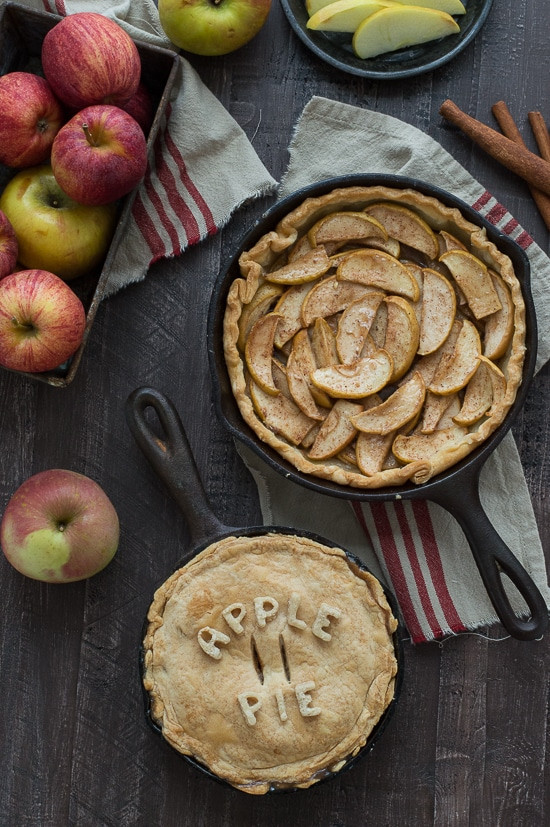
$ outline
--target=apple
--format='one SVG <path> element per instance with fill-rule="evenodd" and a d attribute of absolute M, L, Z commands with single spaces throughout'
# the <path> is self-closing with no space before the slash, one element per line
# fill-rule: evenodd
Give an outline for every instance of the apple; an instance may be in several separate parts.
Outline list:
<path fill-rule="evenodd" d="M 43 41 L 41 55 L 44 74 L 57 96 L 68 106 L 75 109 L 98 103 L 110 103 L 118 105 L 129 100 L 137 90 L 141 74 L 141 60 L 136 46 L 132 39 L 117 23 L 101 14 L 90 12 L 80 12 L 67 15 L 47 33 Z"/>
<path fill-rule="evenodd" d="M 147 135 L 152 124 L 154 116 L 154 111 L 152 98 L 145 84 L 140 83 L 136 92 L 128 101 L 120 107 L 133 117 L 139 124 L 143 130 L 144 134 Z"/>
<path fill-rule="evenodd" d="M 48 164 L 20 171 L 9 181 L 0 197 L 0 207 L 13 227 L 19 247 L 18 261 L 26 269 L 41 269 L 51 271 L 66 281 L 91 271 L 101 264 L 107 252 L 117 220 L 116 205 L 92 206 L 82 205 L 69 198 L 58 184 Z"/>
<path fill-rule="evenodd" d="M 31 166 L 41 163 L 48 158 L 54 138 L 65 118 L 62 106 L 45 79 L 32 73 L 16 71 L 0 76 L 0 162 L 8 166 L 19 168 Z"/>
<path fill-rule="evenodd" d="M 219 56 L 234 51 L 249 42 L 259 31 L 266 21 L 270 10 L 271 0 L 159 0 L 158 9 L 161 25 L 169 39 L 180 48 L 191 53 L 206 56 Z"/>
<path fill-rule="evenodd" d="M 15 569 L 30 578 L 51 583 L 68 583 L 87 578 L 101 571 L 113 558 L 118 548 L 120 527 L 117 512 L 103 489 L 91 478 L 70 470 L 53 469 L 40 472 L 28 478 L 13 494 L 5 510 L 0 527 L 0 543 L 5 556 Z"/>
<path fill-rule="evenodd" d="M 81 300 L 65 282 L 57 276 L 47 271 L 34 269 L 18 271 L 7 276 L 0 283 L 0 366 L 13 370 L 34 373 L 52 370 L 65 362 L 78 348 L 82 340 L 86 323 L 86 316 Z"/>
<path fill-rule="evenodd" d="M 11 223 L 5 214 L 0 209 L 0 280 L 12 273 L 16 266 L 18 254 L 18 244 L 15 232 Z"/>
<path fill-rule="evenodd" d="M 64 125 L 57 134 L 52 147 L 51 164 L 56 180 L 67 195 L 81 204 L 100 205 L 111 203 L 130 192 L 143 178 L 147 165 L 147 145 L 143 131 L 135 119 L 121 108 L 109 105 L 89 106 L 79 112 Z"/>

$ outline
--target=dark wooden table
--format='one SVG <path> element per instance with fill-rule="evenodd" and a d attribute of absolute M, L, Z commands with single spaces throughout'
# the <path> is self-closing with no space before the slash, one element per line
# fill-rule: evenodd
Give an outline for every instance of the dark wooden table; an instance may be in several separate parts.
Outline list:
<path fill-rule="evenodd" d="M 48 586 L 24 578 L 0 559 L 0 647 L 1 703 L 0 824 L 4 827 L 112 826 L 292 825 L 415 827 L 430 825 L 536 827 L 550 822 L 548 691 L 550 668 L 550 636 L 536 643 L 505 639 L 501 626 L 443 642 L 405 647 L 406 678 L 400 704 L 382 740 L 366 759 L 337 779 L 299 794 L 255 798 L 221 786 L 187 765 L 152 733 L 144 721 L 137 658 L 142 622 L 154 588 L 172 571 L 187 542 L 187 529 L 175 505 L 134 444 L 124 420 L 123 405 L 130 390 L 149 383 L 170 395 L 180 409 L 208 492 L 222 520 L 229 524 L 253 524 L 261 521 L 255 489 L 213 410 L 205 344 L 205 326 L 210 290 L 221 265 L 246 227 L 274 198 L 241 209 L 223 231 L 176 260 L 155 265 L 145 281 L 104 302 L 74 384 L 60 391 L 7 372 L 0 373 L 0 508 L 27 476 L 50 467 L 71 468 L 93 477 L 107 490 L 119 513 L 123 532 L 118 554 L 108 569 L 88 581 L 66 586 Z M 541 109 L 550 119 L 548 12 L 546 0 L 495 2 L 484 30 L 461 55 L 437 72 L 397 82 L 375 82 L 338 73 L 312 55 L 293 34 L 276 0 L 267 25 L 256 39 L 237 53 L 216 60 L 190 58 L 203 79 L 246 131 L 267 168 L 279 180 L 287 165 L 287 148 L 296 119 L 314 93 L 398 116 L 431 134 L 503 202 L 546 251 L 549 237 L 524 183 L 500 167 L 440 119 L 437 108 L 448 96 L 471 114 L 491 124 L 491 104 L 506 99 L 530 146 L 534 148 L 526 118 L 529 109 Z M 537 377 L 515 431 L 546 554 L 550 561 L 549 485 L 550 481 L 550 371 L 546 366 Z"/>

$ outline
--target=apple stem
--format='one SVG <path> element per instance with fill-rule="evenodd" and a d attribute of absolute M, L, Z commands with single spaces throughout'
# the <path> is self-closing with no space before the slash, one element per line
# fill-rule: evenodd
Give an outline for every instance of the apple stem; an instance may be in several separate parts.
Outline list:
<path fill-rule="evenodd" d="M 83 123 L 82 128 L 85 134 L 86 138 L 88 142 L 91 146 L 96 146 L 98 145 L 94 139 L 87 123 Z"/>
<path fill-rule="evenodd" d="M 27 331 L 34 330 L 34 326 L 32 323 L 20 322 L 16 317 L 12 317 L 11 321 L 14 327 L 22 330 Z"/>

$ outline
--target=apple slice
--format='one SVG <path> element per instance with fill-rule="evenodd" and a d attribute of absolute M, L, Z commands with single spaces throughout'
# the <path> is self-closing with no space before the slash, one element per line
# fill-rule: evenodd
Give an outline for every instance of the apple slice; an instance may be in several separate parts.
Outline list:
<path fill-rule="evenodd" d="M 436 455 L 443 451 L 449 451 L 455 446 L 461 443 L 468 433 L 467 429 L 457 424 L 452 427 L 427 433 L 416 432 L 409 435 L 399 435 L 394 439 L 392 447 L 393 455 L 402 463 L 418 462 L 426 462 L 433 463 Z"/>
<path fill-rule="evenodd" d="M 247 367 L 254 381 L 267 393 L 275 396 L 280 393 L 273 381 L 272 366 L 272 360 L 275 332 L 280 319 L 279 315 L 275 313 L 269 313 L 260 318 L 252 327 L 246 341 L 245 350 L 245 359 Z"/>
<path fill-rule="evenodd" d="M 308 416 L 314 420 L 323 420 L 326 415 L 319 408 L 313 393 L 319 394 L 319 390 L 312 385 L 310 376 L 316 368 L 307 330 L 301 329 L 294 337 L 292 341 L 292 349 L 287 359 L 286 372 L 289 390 L 296 405 Z M 329 398 L 323 393 L 323 402 L 328 408 L 331 404 Z"/>
<path fill-rule="evenodd" d="M 448 251 L 456 249 L 466 250 L 467 249 L 465 245 L 453 235 L 444 230 L 440 230 L 438 234 L 438 238 L 440 253 L 441 254 Z"/>
<path fill-rule="evenodd" d="M 382 436 L 378 434 L 365 433 L 361 433 L 357 435 L 355 455 L 358 467 L 361 472 L 367 476 L 371 476 L 382 470 L 390 452 L 394 436 L 392 433 Z"/>
<path fill-rule="evenodd" d="M 456 249 L 447 251 L 440 256 L 439 260 L 445 264 L 465 296 L 469 307 L 476 319 L 481 319 L 500 310 L 502 306 L 487 266 L 469 251 Z"/>
<path fill-rule="evenodd" d="M 336 2 L 331 2 L 311 15 L 307 23 L 307 28 L 314 30 L 349 33 L 354 33 L 359 24 L 369 15 L 386 6 L 386 4 L 377 0 L 336 0 Z"/>
<path fill-rule="evenodd" d="M 504 356 L 512 338 L 514 330 L 514 305 L 509 290 L 501 277 L 493 271 L 489 271 L 501 305 L 501 309 L 486 317 L 483 338 L 483 353 L 488 359 L 495 360 Z"/>
<path fill-rule="evenodd" d="M 352 46 L 355 53 L 361 59 L 370 58 L 406 47 L 419 44 L 460 32 L 460 27 L 449 14 L 425 7 L 396 4 L 395 7 L 382 9 L 369 16 L 360 24 L 353 37 Z"/>
<path fill-rule="evenodd" d="M 246 341 L 251 329 L 257 320 L 267 313 L 273 302 L 281 295 L 283 288 L 279 285 L 264 283 L 257 290 L 249 303 L 244 305 L 238 323 L 239 333 L 237 345 L 241 352 L 244 352 Z"/>
<path fill-rule="evenodd" d="M 336 337 L 326 319 L 319 317 L 315 321 L 310 329 L 311 331 L 311 345 L 316 367 L 326 367 L 339 363 L 339 358 L 336 346 Z"/>
<path fill-rule="evenodd" d="M 469 320 L 464 320 L 453 351 L 444 355 L 441 359 L 435 372 L 429 387 L 432 392 L 443 395 L 451 394 L 465 387 L 475 372 L 477 368 L 481 354 L 481 342 L 479 334 L 475 326 Z"/>
<path fill-rule="evenodd" d="M 470 380 L 466 388 L 462 405 L 459 412 L 453 418 L 455 423 L 465 426 L 472 425 L 488 412 L 489 416 L 492 405 L 497 408 L 501 405 L 505 395 L 507 382 L 503 373 L 493 362 L 482 355 L 479 360 L 478 368 Z"/>
<path fill-rule="evenodd" d="M 372 249 L 365 249 L 350 254 L 338 265 L 336 277 L 339 281 L 357 283 L 384 290 L 390 293 L 400 295 L 413 301 L 417 301 L 419 297 L 419 291 L 418 284 L 408 268 L 397 259 L 383 251 Z"/>
<path fill-rule="evenodd" d="M 458 394 L 452 394 L 444 396 L 429 391 L 426 393 L 422 416 L 422 420 L 420 430 L 423 433 L 431 433 L 440 427 L 440 423 L 448 408 L 455 399 L 458 399 Z"/>
<path fill-rule="evenodd" d="M 365 208 L 367 214 L 374 216 L 385 228 L 389 236 L 410 247 L 423 253 L 431 260 L 437 258 L 439 251 L 439 244 L 436 235 L 427 222 L 411 209 L 401 205 L 383 202 L 372 204 Z"/>
<path fill-rule="evenodd" d="M 345 365 L 350 365 L 360 357 L 372 324 L 376 315 L 379 305 L 383 301 L 385 294 L 378 291 L 373 291 L 367 293 L 359 299 L 348 305 L 341 315 L 338 324 L 336 339 L 336 346 L 340 362 Z"/>
<path fill-rule="evenodd" d="M 301 312 L 302 325 L 308 327 L 318 318 L 325 318 L 343 310 L 352 302 L 362 297 L 368 290 L 367 286 L 352 282 L 341 281 L 335 276 L 331 276 L 314 285 L 303 301 Z"/>
<path fill-rule="evenodd" d="M 287 258 L 287 262 L 290 263 L 300 258 L 313 249 L 309 241 L 307 234 L 297 239 L 297 240 L 289 250 Z"/>
<path fill-rule="evenodd" d="M 249 387 L 250 396 L 256 413 L 269 429 L 278 434 L 294 445 L 299 445 L 313 426 L 316 423 L 303 413 L 294 402 L 281 393 L 277 397 L 266 392 L 251 379 Z"/>
<path fill-rule="evenodd" d="M 275 333 L 274 344 L 277 348 L 283 348 L 285 344 L 291 340 L 297 331 L 303 327 L 301 317 L 302 305 L 307 295 L 313 288 L 314 284 L 307 282 L 302 284 L 290 287 L 284 291 L 272 311 L 280 316 L 280 321 Z"/>
<path fill-rule="evenodd" d="M 308 454 L 310 459 L 321 460 L 334 456 L 345 449 L 353 440 L 357 432 L 351 421 L 352 417 L 363 410 L 363 406 L 358 403 L 351 402 L 346 399 L 338 399 L 326 417 Z"/>
<path fill-rule="evenodd" d="M 317 369 L 313 373 L 311 378 L 315 385 L 333 397 L 358 399 L 371 395 L 381 389 L 388 383 L 393 371 L 393 359 L 385 350 L 379 350 L 375 356 L 362 358 L 352 366 L 336 365 Z"/>
<path fill-rule="evenodd" d="M 398 430 L 417 416 L 422 408 L 426 392 L 424 382 L 420 373 L 416 371 L 409 381 L 402 385 L 382 403 L 352 417 L 352 423 L 358 431 L 384 436 Z"/>
<path fill-rule="evenodd" d="M 410 303 L 400 296 L 386 296 L 384 300 L 387 310 L 387 323 L 384 344 L 384 348 L 392 357 L 393 369 L 390 381 L 394 382 L 401 378 L 407 371 L 412 363 L 417 351 L 419 339 L 419 327 L 414 309 Z"/>
<path fill-rule="evenodd" d="M 419 355 L 426 355 L 435 351 L 441 346 L 448 336 L 454 321 L 456 310 L 456 295 L 452 285 L 443 275 L 430 268 L 423 269 L 422 302 L 419 343 L 418 350 Z"/>
<path fill-rule="evenodd" d="M 331 266 L 330 260 L 324 247 L 320 246 L 309 251 L 300 257 L 274 271 L 265 274 L 266 281 L 278 284 L 287 285 L 293 285 L 313 281 L 328 271 Z"/>
<path fill-rule="evenodd" d="M 363 212 L 344 211 L 331 213 L 317 221 L 308 232 L 308 237 L 312 246 L 330 242 L 346 243 L 372 237 L 387 239 L 387 233 L 382 225 L 376 220 Z"/>

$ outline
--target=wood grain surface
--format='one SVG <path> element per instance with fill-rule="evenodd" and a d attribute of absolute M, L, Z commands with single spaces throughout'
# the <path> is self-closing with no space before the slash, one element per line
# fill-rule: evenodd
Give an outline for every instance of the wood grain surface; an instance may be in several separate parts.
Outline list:
<path fill-rule="evenodd" d="M 136 447 L 125 424 L 123 406 L 128 394 L 139 385 L 152 385 L 168 394 L 180 410 L 208 493 L 225 523 L 243 526 L 261 521 L 255 489 L 213 409 L 204 337 L 211 286 L 244 230 L 274 201 L 273 197 L 244 206 L 221 232 L 174 260 L 155 264 L 145 280 L 102 303 L 77 378 L 67 389 L 55 389 L 4 371 L 0 372 L 0 509 L 27 476 L 49 467 L 71 468 L 93 477 L 108 492 L 119 514 L 122 528 L 120 550 L 108 569 L 90 580 L 66 586 L 51 586 L 25 579 L 0 558 L 0 826 L 5 827 L 130 827 L 229 827 L 233 825 L 348 827 L 371 824 L 380 827 L 539 827 L 550 822 L 549 718 L 550 636 L 530 643 L 509 639 L 500 626 L 433 644 L 405 647 L 405 683 L 395 715 L 374 750 L 351 770 L 308 791 L 257 798 L 223 787 L 192 768 L 150 731 L 144 718 L 137 659 L 142 625 L 154 588 L 169 575 L 187 546 L 188 532 L 179 511 Z M 503 169 L 437 114 L 441 102 L 450 97 L 466 112 L 494 127 L 490 106 L 504 99 L 530 148 L 536 150 L 527 121 L 528 110 L 540 110 L 550 119 L 548 12 L 546 0 L 496 0 L 483 30 L 460 56 L 433 73 L 394 82 L 375 82 L 338 72 L 311 54 L 293 33 L 277 0 L 273 0 L 271 15 L 263 31 L 242 50 L 220 59 L 189 58 L 202 78 L 246 132 L 267 168 L 279 180 L 288 162 L 287 148 L 297 119 L 311 95 L 320 95 L 392 114 L 431 134 L 505 205 L 546 252 L 550 238 L 525 183 Z M 515 430 L 546 555 L 550 561 L 550 373 L 547 365 L 536 378 Z"/>

